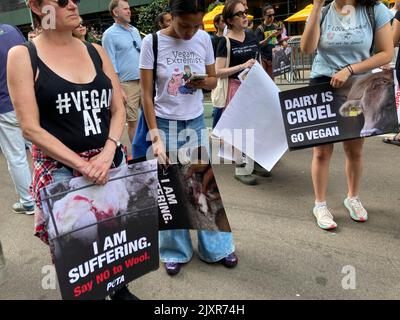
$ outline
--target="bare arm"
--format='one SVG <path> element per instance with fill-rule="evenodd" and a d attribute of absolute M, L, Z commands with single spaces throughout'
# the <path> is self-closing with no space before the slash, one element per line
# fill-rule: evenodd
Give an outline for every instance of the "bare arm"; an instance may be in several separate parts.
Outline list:
<path fill-rule="evenodd" d="M 153 70 L 149 69 L 140 69 L 140 74 L 141 96 L 143 107 L 143 109 L 148 128 L 153 150 L 154 156 L 158 157 L 159 162 L 162 164 L 168 164 L 168 159 L 166 154 L 166 150 L 159 131 L 157 125 L 153 99 Z"/>
<path fill-rule="evenodd" d="M 392 34 L 390 23 L 388 23 L 375 32 L 375 48 L 377 53 L 369 58 L 359 63 L 351 65 L 351 67 L 355 74 L 368 72 L 373 69 L 387 64 L 391 62 L 394 52 L 394 47 L 392 42 L 386 40 L 391 38 Z M 351 74 L 347 67 L 338 72 L 332 77 L 331 84 L 334 87 L 340 87 L 347 81 Z"/>
<path fill-rule="evenodd" d="M 227 58 L 219 57 L 217 57 L 216 62 L 216 74 L 218 78 L 226 78 L 230 76 L 247 68 L 251 68 L 254 64 L 255 63 L 255 59 L 251 59 L 246 62 L 246 63 L 231 67 L 227 68 L 226 69 L 226 64 Z"/>
<path fill-rule="evenodd" d="M 391 38 L 392 32 L 391 27 L 389 22 L 387 24 L 375 32 L 375 48 L 377 53 L 371 57 L 359 63 L 352 65 L 352 67 L 355 73 L 363 73 L 386 64 L 390 63 L 394 54 L 394 47 L 392 42 L 386 40 Z"/>
<path fill-rule="evenodd" d="M 321 10 L 324 4 L 325 0 L 314 0 L 314 5 L 308 20 L 306 24 L 304 32 L 301 38 L 300 47 L 302 52 L 306 54 L 310 54 L 314 53 L 317 48 L 320 37 L 320 30 Z"/>
<path fill-rule="evenodd" d="M 80 158 L 77 154 L 67 147 L 59 140 L 45 130 L 40 126 L 39 113 L 34 90 L 33 72 L 31 68 L 27 68 L 31 63 L 27 48 L 20 46 L 16 46 L 9 51 L 7 69 L 7 79 L 9 91 L 16 115 L 25 138 L 32 142 L 45 152 L 49 156 L 74 169 L 80 172 L 84 175 L 88 174 L 92 166 Z"/>
<path fill-rule="evenodd" d="M 400 38 L 400 21 L 399 21 L 396 19 L 394 19 L 393 26 L 392 25 L 393 31 L 393 39 L 394 47 L 398 47 L 399 46 Z"/>
<path fill-rule="evenodd" d="M 122 92 L 118 78 L 114 70 L 114 68 L 110 59 L 103 48 L 99 45 L 93 44 L 97 50 L 103 62 L 103 72 L 111 79 L 113 88 L 113 94 L 110 107 L 111 117 L 109 132 L 109 136 L 114 139 L 120 140 L 125 126 L 126 116 L 125 109 L 123 101 Z M 101 184 L 106 183 L 108 179 L 108 171 L 111 166 L 115 153 L 116 145 L 113 141 L 107 140 L 103 150 L 100 154 L 90 160 L 90 161 L 95 167 L 101 174 L 97 181 Z"/>

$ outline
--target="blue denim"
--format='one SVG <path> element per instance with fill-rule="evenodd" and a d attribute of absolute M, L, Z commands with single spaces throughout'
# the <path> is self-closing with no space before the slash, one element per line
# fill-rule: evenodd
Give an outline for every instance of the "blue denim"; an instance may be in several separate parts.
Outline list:
<path fill-rule="evenodd" d="M 16 191 L 20 198 L 20 202 L 26 207 L 30 207 L 34 205 L 34 201 L 30 193 L 29 188 L 32 180 L 31 173 L 26 154 L 26 141 L 23 136 L 14 111 L 0 114 L 0 146 L 7 161 L 8 169 L 15 186 Z"/>
<path fill-rule="evenodd" d="M 222 108 L 218 108 L 214 107 L 213 110 L 212 117 L 213 115 L 213 121 L 212 128 L 214 129 L 222 115 L 224 109 Z"/>
<path fill-rule="evenodd" d="M 189 230 L 184 229 L 176 230 L 159 231 L 159 237 L 160 259 L 164 262 L 186 263 L 190 261 L 193 254 L 193 250 Z M 197 138 L 201 145 L 208 149 L 208 135 L 205 129 L 204 116 L 202 115 L 197 118 L 185 121 L 178 121 L 156 118 L 158 129 L 164 132 L 163 138 L 167 151 L 172 151 L 182 147 L 189 140 L 178 141 L 174 136 L 183 130 L 192 129 L 197 133 Z M 235 251 L 233 242 L 232 233 L 224 232 L 219 232 L 200 230 L 197 231 L 198 239 L 198 251 L 200 259 L 209 262 L 217 262 Z M 190 147 L 198 147 L 189 144 Z"/>

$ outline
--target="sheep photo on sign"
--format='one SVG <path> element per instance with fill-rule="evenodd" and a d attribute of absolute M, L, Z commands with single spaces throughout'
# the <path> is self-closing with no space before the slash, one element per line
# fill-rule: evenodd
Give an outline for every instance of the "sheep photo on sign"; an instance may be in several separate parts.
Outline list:
<path fill-rule="evenodd" d="M 75 178 L 52 184 L 41 190 L 42 202 L 49 235 L 50 246 L 55 264 L 63 299 L 101 299 L 133 280 L 159 267 L 158 240 L 158 217 L 156 197 L 157 191 L 157 160 L 150 160 L 110 170 L 110 181 L 104 186 L 89 184 L 83 177 Z"/>
<path fill-rule="evenodd" d="M 396 108 L 394 74 L 393 70 L 385 70 L 378 72 L 365 74 L 351 77 L 341 88 L 335 89 L 328 83 L 281 92 L 280 97 L 282 112 L 289 149 L 293 150 L 312 147 L 327 143 L 333 143 L 363 137 L 374 136 L 397 131 L 398 121 Z"/>
<path fill-rule="evenodd" d="M 159 165 L 158 172 L 159 185 L 158 190 L 159 222 L 159 230 L 187 229 L 231 232 L 231 230 L 211 164 L 210 164 L 207 149 L 200 147 L 193 150 L 189 148 L 183 148 L 179 150 L 178 154 L 169 153 L 169 157 L 171 164 L 167 166 Z M 202 161 L 197 158 L 198 155 L 205 160 Z"/>

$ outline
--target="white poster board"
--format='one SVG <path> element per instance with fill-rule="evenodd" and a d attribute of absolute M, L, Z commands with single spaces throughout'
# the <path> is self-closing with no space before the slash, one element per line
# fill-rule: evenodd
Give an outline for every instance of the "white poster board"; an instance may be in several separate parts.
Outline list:
<path fill-rule="evenodd" d="M 213 131 L 213 134 L 243 152 L 266 169 L 270 171 L 284 154 L 288 150 L 279 97 L 279 89 L 267 74 L 259 63 L 256 63 L 248 73 L 231 102 L 223 113 L 216 127 Z M 254 130 L 254 139 L 249 138 L 252 134 L 252 130 Z"/>

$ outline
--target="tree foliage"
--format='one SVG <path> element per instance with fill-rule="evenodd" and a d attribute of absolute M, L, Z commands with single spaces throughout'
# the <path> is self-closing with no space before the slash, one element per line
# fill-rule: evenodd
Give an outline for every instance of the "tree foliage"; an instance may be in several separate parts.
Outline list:
<path fill-rule="evenodd" d="M 140 8 L 139 10 L 138 27 L 139 30 L 144 33 L 151 33 L 155 31 L 155 21 L 157 16 L 161 13 L 168 10 L 168 0 L 154 0 L 149 4 Z"/>
<path fill-rule="evenodd" d="M 207 11 L 210 12 L 216 7 L 219 5 L 224 5 L 224 2 L 220 1 L 217 0 L 217 1 L 212 2 L 209 6 Z"/>

